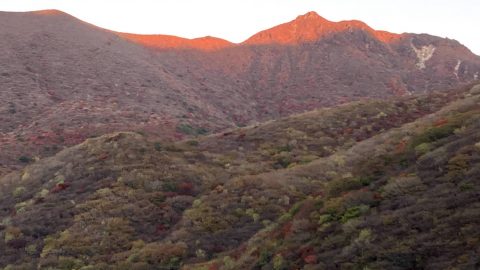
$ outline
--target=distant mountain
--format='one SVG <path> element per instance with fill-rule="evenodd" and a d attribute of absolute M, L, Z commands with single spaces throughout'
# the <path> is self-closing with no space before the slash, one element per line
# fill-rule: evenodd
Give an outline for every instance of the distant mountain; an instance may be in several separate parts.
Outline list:
<path fill-rule="evenodd" d="M 87 138 L 118 130 L 143 132 L 148 135 L 173 140 L 272 119 L 352 101 L 448 90 L 477 79 L 480 71 L 480 58 L 456 41 L 421 34 L 395 34 L 374 30 L 359 21 L 331 22 L 314 13 L 300 16 L 293 21 L 262 32 L 239 44 L 211 37 L 190 40 L 177 37 L 157 35 L 150 36 L 118 33 L 98 28 L 59 11 L 41 11 L 26 13 L 0 13 L 0 57 L 2 64 L 0 68 L 0 174 L 21 167 L 35 158 L 54 154 L 65 146 L 75 145 Z"/>

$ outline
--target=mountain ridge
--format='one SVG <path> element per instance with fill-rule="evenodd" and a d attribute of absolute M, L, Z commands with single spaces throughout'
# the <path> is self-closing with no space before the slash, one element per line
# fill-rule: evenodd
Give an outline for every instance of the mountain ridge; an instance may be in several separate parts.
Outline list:
<path fill-rule="evenodd" d="M 328 20 L 322 17 L 315 12 L 309 12 L 300 16 L 299 16 L 294 20 L 271 28 L 260 32 L 254 35 L 241 44 L 269 44 L 273 43 L 282 44 L 296 44 L 300 43 L 313 42 L 329 35 L 340 32 L 360 30 L 368 32 L 383 42 L 393 42 L 401 37 L 401 34 L 395 34 L 384 31 L 377 31 L 373 29 L 364 22 L 357 20 L 353 20 L 334 22 Z"/>
<path fill-rule="evenodd" d="M 56 9 L 47 9 L 43 10 L 14 12 L 0 11 L 4 13 L 33 14 L 48 16 L 67 16 L 105 30 L 116 34 L 122 37 L 146 46 L 164 49 L 196 49 L 209 51 L 218 50 L 230 47 L 244 45 L 252 45 L 269 44 L 268 41 L 275 43 L 271 38 L 262 41 L 262 37 L 271 35 L 270 31 L 286 26 L 294 25 L 300 22 L 306 22 L 319 24 L 324 24 L 333 28 L 331 32 L 362 30 L 368 32 L 374 36 L 379 40 L 386 43 L 391 43 L 396 41 L 406 35 L 423 35 L 419 33 L 394 33 L 384 30 L 378 30 L 374 29 L 364 22 L 360 20 L 351 20 L 331 21 L 324 18 L 314 11 L 310 11 L 297 17 L 291 21 L 277 25 L 267 29 L 259 31 L 243 41 L 237 43 L 218 37 L 207 35 L 208 36 L 188 38 L 177 35 L 155 34 L 143 34 L 113 31 L 84 21 L 66 12 Z M 323 33 L 318 33 L 314 34 L 310 33 L 314 38 L 304 40 L 294 37 L 287 38 L 287 40 L 279 40 L 276 44 L 283 44 L 294 41 L 301 42 L 311 42 L 321 37 Z"/>
<path fill-rule="evenodd" d="M 396 34 L 381 30 L 375 30 L 362 21 L 356 20 L 349 20 L 334 22 L 328 20 L 322 17 L 313 11 L 301 15 L 289 22 L 278 25 L 266 30 L 262 30 L 241 42 L 236 43 L 217 37 L 210 36 L 191 38 L 186 38 L 175 35 L 153 34 L 144 34 L 128 33 L 112 31 L 122 37 L 147 46 L 162 49 L 196 49 L 209 51 L 222 49 L 234 46 L 268 44 L 276 43 L 280 44 L 311 42 L 327 34 L 331 33 L 356 29 L 367 31 L 383 42 L 392 42 L 400 37 L 403 34 Z M 325 31 L 316 33 L 313 29 L 309 29 L 310 33 L 303 33 L 303 35 L 285 38 L 285 33 L 278 33 L 279 28 L 300 24 L 305 28 L 305 23 L 315 26 L 318 26 Z M 65 12 L 59 10 L 51 9 L 49 10 L 42 10 L 26 12 L 17 12 L 20 13 L 33 14 L 49 16 L 66 16 L 75 17 Z M 264 40 L 265 36 L 270 36 L 273 29 L 279 37 L 271 39 L 271 38 Z M 112 30 L 104 29 L 110 31 Z"/>

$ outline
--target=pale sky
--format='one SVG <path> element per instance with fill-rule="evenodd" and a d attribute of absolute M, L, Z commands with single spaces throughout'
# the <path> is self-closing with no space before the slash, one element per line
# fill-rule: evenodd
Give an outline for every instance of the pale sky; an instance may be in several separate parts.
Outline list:
<path fill-rule="evenodd" d="M 399 33 L 405 32 L 426 33 L 458 40 L 480 56 L 480 0 L 330 0 L 160 0 L 0 0 L 0 11 L 27 11 L 45 9 L 59 9 L 85 21 L 107 29 L 123 32 L 146 34 L 168 34 L 191 38 L 209 35 L 226 39 L 233 42 L 241 42 L 257 32 L 290 20 L 309 11 L 314 11 L 327 19 L 334 21 L 357 19 L 365 22 L 375 29 Z"/>

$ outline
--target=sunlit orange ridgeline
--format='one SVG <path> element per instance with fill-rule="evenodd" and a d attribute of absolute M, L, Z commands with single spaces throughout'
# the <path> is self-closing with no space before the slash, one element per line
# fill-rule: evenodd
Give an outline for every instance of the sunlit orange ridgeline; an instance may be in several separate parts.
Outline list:
<path fill-rule="evenodd" d="M 299 16 L 294 20 L 260 32 L 254 35 L 242 43 L 236 44 L 223 39 L 209 36 L 200 38 L 190 39 L 167 35 L 146 35 L 126 33 L 115 33 L 120 36 L 131 41 L 150 47 L 161 49 L 193 49 L 205 51 L 213 51 L 243 44 L 248 45 L 256 45 L 279 44 L 285 45 L 312 42 L 336 33 L 341 32 L 360 30 L 367 32 L 380 41 L 387 43 L 391 43 L 400 39 L 402 35 L 383 31 L 378 31 L 373 29 L 363 22 L 355 20 L 348 21 L 334 22 L 325 19 L 314 12 L 310 12 L 303 15 Z M 39 15 L 57 15 L 66 14 L 58 10 L 42 10 L 33 12 Z"/>
<path fill-rule="evenodd" d="M 391 43 L 396 41 L 401 38 L 401 35 L 384 31 L 376 31 L 363 22 L 355 20 L 350 21 L 332 22 L 325 19 L 314 12 L 310 12 L 306 14 L 298 17 L 293 21 L 259 32 L 240 44 L 253 45 L 282 44 L 284 45 L 301 43 L 314 41 L 335 33 L 348 31 L 361 30 L 367 32 L 380 41 L 387 43 Z M 123 33 L 119 33 L 120 36 L 143 45 L 160 49 L 194 49 L 206 51 L 213 51 L 237 45 L 226 40 L 209 36 L 195 39 L 188 39 L 175 36 L 163 35 L 143 35 Z"/>
<path fill-rule="evenodd" d="M 332 22 L 325 19 L 314 12 L 310 12 L 298 17 L 292 21 L 261 32 L 253 36 L 243 43 L 250 44 L 270 44 L 274 43 L 281 44 L 294 44 L 314 41 L 326 36 L 339 32 L 362 30 L 371 34 L 380 41 L 389 43 L 398 40 L 402 35 L 387 32 L 385 31 L 376 31 L 363 22 L 355 20 L 350 21 Z"/>
<path fill-rule="evenodd" d="M 33 13 L 40 15 L 55 15 L 66 14 L 63 12 L 58 10 L 52 9 L 48 9 L 50 10 L 44 10 L 34 11 Z"/>
<path fill-rule="evenodd" d="M 234 45 L 234 44 L 222 39 L 213 37 L 205 37 L 193 39 L 189 39 L 166 35 L 143 35 L 124 33 L 119 33 L 120 36 L 145 46 L 152 47 L 160 49 L 168 49 L 172 48 L 179 49 L 195 49 L 207 51 L 211 51 L 225 48 Z"/>

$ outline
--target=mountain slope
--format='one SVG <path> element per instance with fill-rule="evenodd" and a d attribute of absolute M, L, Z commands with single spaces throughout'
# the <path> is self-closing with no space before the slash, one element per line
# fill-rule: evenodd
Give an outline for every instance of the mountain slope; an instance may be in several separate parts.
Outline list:
<path fill-rule="evenodd" d="M 160 63 L 151 61 L 150 52 L 142 47 L 124 41 L 114 34 L 79 21 L 69 15 L 58 12 L 44 12 L 40 13 L 0 13 L 0 48 L 3 52 L 1 58 L 2 63 L 0 80 L 2 87 L 0 102 L 1 120 L 0 127 L 1 155 L 0 162 L 3 166 L 14 167 L 18 164 L 18 158 L 25 155 L 31 158 L 57 152 L 64 145 L 75 145 L 89 137 L 119 130 L 141 130 L 166 138 L 176 136 L 178 122 L 183 121 L 185 125 L 195 121 L 198 126 L 209 130 L 232 126 L 224 112 L 196 93 L 199 83 L 183 79 L 165 69 Z"/>
<path fill-rule="evenodd" d="M 383 101 L 364 101 L 326 110 L 322 110 L 251 127 L 178 143 L 150 142 L 144 136 L 133 133 L 117 133 L 88 140 L 77 146 L 63 150 L 53 157 L 41 160 L 1 179 L 0 240 L 0 266 L 12 265 L 10 269 L 54 268 L 59 269 L 74 269 L 89 265 L 95 269 L 171 269 L 196 267 L 197 263 L 218 257 L 223 259 L 211 262 L 219 267 L 223 264 L 236 265 L 233 269 L 255 269 L 258 260 L 264 260 L 258 264 L 267 265 L 273 257 L 261 251 L 269 247 L 257 243 L 267 243 L 286 234 L 269 234 L 266 242 L 263 229 L 284 228 L 292 218 L 298 218 L 299 202 L 334 199 L 343 192 L 343 181 L 349 190 L 359 185 L 347 186 L 351 178 L 382 172 L 379 177 L 400 173 L 409 164 L 414 164 L 418 157 L 443 146 L 444 141 L 465 138 L 465 143 L 476 142 L 469 137 L 477 135 L 479 95 L 472 95 L 459 88 L 457 95 L 441 93 L 418 97 L 408 97 Z M 376 178 L 362 184 L 374 192 L 384 184 L 384 178 Z M 293 252 L 288 259 L 296 265 L 300 257 Z M 397 160 L 398 155 L 405 155 L 407 164 Z M 391 163 L 381 165 L 390 155 L 394 158 Z M 306 206 L 300 213 L 307 213 L 312 209 Z M 473 168 L 476 158 L 467 164 Z M 341 133 L 345 126 L 353 128 Z M 287 246 L 275 246 L 290 251 Z M 332 134 L 342 134 L 329 139 Z M 390 201 L 381 201 L 388 206 Z M 296 229 L 289 236 L 295 235 Z"/>
<path fill-rule="evenodd" d="M 374 30 L 359 21 L 332 23 L 311 12 L 289 23 L 264 32 L 241 44 L 232 44 L 212 37 L 190 40 L 168 36 L 146 36 L 116 33 L 94 27 L 57 10 L 28 13 L 0 13 L 0 43 L 2 66 L 0 70 L 0 112 L 0 174 L 20 168 L 33 159 L 54 154 L 66 146 L 72 146 L 87 138 L 115 131 L 140 131 L 150 136 L 177 140 L 182 138 L 278 118 L 319 108 L 367 98 L 382 98 L 449 89 L 473 81 L 480 71 L 480 58 L 455 41 L 424 35 L 406 34 L 398 35 Z M 291 45 L 276 40 L 295 40 Z"/>
<path fill-rule="evenodd" d="M 395 34 L 382 31 L 376 31 L 360 21 L 331 22 L 312 12 L 301 16 L 290 22 L 261 32 L 242 43 L 207 52 L 191 49 L 186 51 L 184 44 L 176 48 L 156 50 L 161 62 L 176 72 L 182 74 L 183 78 L 199 79 L 206 83 L 203 88 L 209 96 L 221 96 L 225 88 L 241 93 L 242 99 L 251 106 L 243 113 L 233 113 L 232 120 L 239 124 L 249 123 L 253 119 L 263 121 L 268 119 L 369 97 L 377 97 L 397 96 L 453 88 L 457 85 L 477 80 L 480 69 L 480 58 L 456 41 L 426 35 L 408 34 Z M 169 40 L 153 35 L 157 38 L 157 48 L 169 44 Z M 208 81 L 221 86 L 222 91 L 207 85 Z M 230 100 L 226 95 L 223 100 Z M 149 39 L 149 35 L 142 38 Z"/>
<path fill-rule="evenodd" d="M 480 124 L 479 87 L 476 87 L 476 97 L 453 103 L 436 113 L 358 144 L 327 159 L 319 160 L 276 176 L 279 182 L 296 186 L 295 180 L 307 178 L 305 197 L 272 225 L 266 227 L 242 246 L 208 263 L 184 268 L 191 269 L 213 268 L 218 269 L 421 269 L 477 269 L 480 265 L 478 254 L 480 245 L 477 227 L 479 222 L 478 177 L 480 166 L 479 130 Z M 266 175 L 255 180 L 271 179 L 272 175 Z"/>

